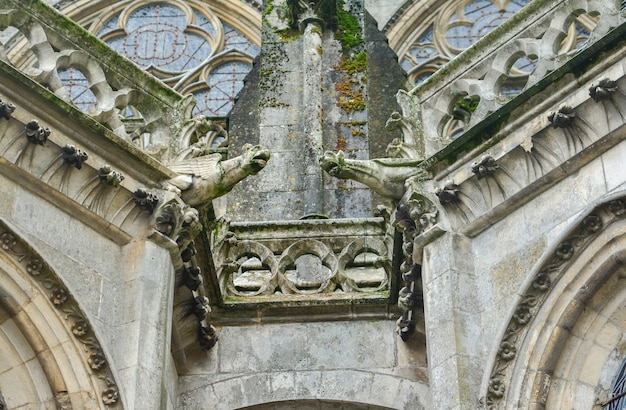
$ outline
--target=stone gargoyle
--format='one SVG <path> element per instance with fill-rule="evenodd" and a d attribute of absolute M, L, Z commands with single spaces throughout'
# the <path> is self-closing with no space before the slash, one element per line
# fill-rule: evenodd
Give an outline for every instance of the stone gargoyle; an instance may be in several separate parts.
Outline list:
<path fill-rule="evenodd" d="M 405 183 L 408 178 L 419 175 L 424 175 L 425 171 L 419 166 L 422 160 L 401 158 L 384 158 L 365 160 L 347 159 L 343 151 L 335 152 L 327 151 L 320 159 L 320 165 L 330 175 L 338 178 L 355 180 L 368 186 L 374 191 L 384 197 L 395 199 L 400 199 L 406 190 Z"/>
<path fill-rule="evenodd" d="M 219 153 L 197 157 L 170 164 L 169 168 L 180 175 L 168 181 L 169 184 L 178 190 L 183 201 L 190 206 L 197 207 L 206 203 L 229 192 L 238 182 L 250 175 L 255 175 L 263 169 L 270 157 L 270 152 L 257 145 L 245 144 L 242 148 L 242 155 L 224 161 Z"/>

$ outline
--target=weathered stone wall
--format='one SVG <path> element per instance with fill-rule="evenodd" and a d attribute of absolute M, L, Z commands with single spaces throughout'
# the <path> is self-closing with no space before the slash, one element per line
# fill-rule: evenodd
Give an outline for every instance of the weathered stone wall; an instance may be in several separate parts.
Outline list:
<path fill-rule="evenodd" d="M 418 340 L 405 344 L 394 333 L 394 322 L 385 320 L 361 320 L 300 323 L 275 323 L 251 326 L 224 326 L 219 329 L 220 341 L 204 360 L 198 362 L 190 373 L 181 377 L 179 383 L 180 395 L 177 408 L 194 409 L 202 402 L 206 408 L 230 409 L 284 401 L 302 401 L 303 409 L 308 400 L 352 403 L 398 409 L 431 409 L 425 371 L 425 359 L 422 341 Z"/>
<path fill-rule="evenodd" d="M 466 152 L 451 166 L 434 173 L 434 180 L 426 183 L 422 192 L 438 192 L 442 221 L 438 235 L 432 235 L 414 257 L 422 260 L 429 367 L 433 405 L 437 408 L 475 408 L 480 404 L 502 408 L 552 405 L 556 408 L 591 408 L 597 400 L 603 401 L 623 355 L 624 325 L 619 319 L 621 295 L 608 296 L 611 283 L 620 283 L 620 265 L 623 260 L 622 223 L 626 178 L 624 174 L 626 148 L 624 60 L 608 50 L 601 63 L 577 77 L 560 73 L 529 103 L 513 109 L 507 134 L 501 141 Z M 590 96 L 605 79 L 614 79 L 610 98 L 595 101 Z M 496 168 L 478 168 L 486 155 L 492 155 Z M 594 363 L 586 373 L 565 363 Z M 559 114 L 570 113 L 571 122 L 556 124 Z M 525 156 L 544 155 L 535 162 L 524 162 Z M 589 331 L 592 322 L 604 335 Z"/>
<path fill-rule="evenodd" d="M 285 15 L 286 3 L 276 0 L 268 7 L 263 30 L 263 44 L 260 59 L 250 76 L 230 118 L 231 133 L 234 137 L 230 145 L 233 156 L 244 142 L 264 145 L 272 152 L 272 159 L 262 174 L 241 183 L 227 198 L 231 218 L 235 220 L 279 220 L 298 219 L 307 215 L 325 215 L 331 218 L 369 217 L 379 203 L 388 203 L 379 198 L 372 199 L 370 191 L 360 183 L 330 177 L 321 171 L 318 161 L 325 150 L 343 150 L 348 158 L 365 159 L 385 156 L 385 149 L 393 138 L 400 136 L 399 130 L 386 130 L 385 125 L 392 112 L 400 110 L 393 95 L 404 86 L 405 77 L 383 35 L 377 30 L 374 19 L 367 16 L 361 1 L 344 2 L 345 13 L 339 17 L 347 28 L 338 31 L 327 22 L 308 23 L 308 29 L 290 26 Z M 335 34 L 341 31 L 346 33 L 341 36 Z M 254 107 L 255 98 L 259 105 Z"/>

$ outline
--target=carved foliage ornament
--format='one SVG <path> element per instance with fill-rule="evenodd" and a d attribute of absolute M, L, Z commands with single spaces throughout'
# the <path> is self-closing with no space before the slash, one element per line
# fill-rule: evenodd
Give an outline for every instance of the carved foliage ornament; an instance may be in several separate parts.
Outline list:
<path fill-rule="evenodd" d="M 576 116 L 574 109 L 568 106 L 562 106 L 555 112 L 549 113 L 548 119 L 552 124 L 553 128 L 565 128 L 571 126 Z"/>
<path fill-rule="evenodd" d="M 458 200 L 459 186 L 452 181 L 453 180 L 448 180 L 443 187 L 435 189 L 435 194 L 439 199 L 442 204 L 452 203 Z"/>
<path fill-rule="evenodd" d="M 143 189 L 137 189 L 132 195 L 134 201 L 137 207 L 143 210 L 147 211 L 151 214 L 153 213 L 159 201 L 160 200 L 158 196 Z"/>
<path fill-rule="evenodd" d="M 405 285 L 398 293 L 398 306 L 403 312 L 401 316 L 397 321 L 397 333 L 404 342 L 415 332 L 415 323 L 414 318 L 415 310 L 423 307 L 423 291 L 421 283 L 421 266 L 413 261 L 414 243 L 414 238 L 430 229 L 437 223 L 438 211 L 435 205 L 424 197 L 415 195 L 408 200 L 399 204 L 394 215 L 393 225 L 403 233 L 403 261 L 400 268 Z"/>
<path fill-rule="evenodd" d="M 616 81 L 611 80 L 607 78 L 605 78 L 600 81 L 598 85 L 592 85 L 589 90 L 589 94 L 595 102 L 597 102 L 608 99 L 610 98 L 612 94 L 616 92 L 618 88 Z"/>
<path fill-rule="evenodd" d="M 97 377 L 104 381 L 106 388 L 102 391 L 101 396 L 103 403 L 107 405 L 114 405 L 118 399 L 118 389 L 104 354 L 87 319 L 76 301 L 52 270 L 31 248 L 0 222 L 0 249 L 21 266 L 48 295 L 50 301 L 63 316 L 70 331 L 76 340 L 83 344 L 86 353 L 85 360 L 88 366 Z M 5 404 L 0 394 L 0 410 L 4 409 Z"/>
<path fill-rule="evenodd" d="M 101 181 L 106 185 L 112 187 L 116 187 L 126 178 L 122 173 L 115 171 L 108 165 L 104 165 L 104 166 L 98 169 L 98 175 Z"/>
<path fill-rule="evenodd" d="M 40 145 L 44 145 L 51 132 L 49 128 L 45 128 L 39 125 L 39 122 L 36 120 L 32 120 L 25 125 L 25 134 L 29 142 L 33 144 Z"/>
<path fill-rule="evenodd" d="M 546 261 L 536 274 L 531 284 L 527 289 L 511 318 L 500 344 L 495 363 L 493 367 L 489 384 L 486 394 L 486 403 L 488 408 L 493 409 L 498 408 L 500 401 L 505 395 L 506 381 L 509 376 L 507 370 L 510 364 L 516 356 L 518 347 L 522 342 L 527 331 L 527 327 L 531 322 L 545 300 L 553 283 L 558 281 L 575 256 L 581 252 L 600 232 L 604 228 L 614 221 L 626 215 L 626 205 L 625 198 L 620 198 L 609 202 L 598 207 L 580 222 L 570 235 L 558 244 L 554 250 L 551 258 Z"/>
<path fill-rule="evenodd" d="M 500 167 L 496 162 L 496 161 L 493 157 L 488 155 L 484 155 L 479 161 L 474 162 L 471 166 L 471 171 L 476 174 L 478 179 L 481 179 L 488 175 L 492 173 Z"/>
<path fill-rule="evenodd" d="M 84 162 L 88 159 L 88 155 L 86 152 L 82 151 L 73 145 L 69 144 L 61 148 L 62 152 L 62 157 L 65 162 L 74 165 L 76 169 L 81 169 Z"/>
<path fill-rule="evenodd" d="M 8 120 L 11 118 L 12 113 L 16 108 L 14 104 L 10 103 L 4 102 L 0 99 L 0 117 L 2 117 Z"/>

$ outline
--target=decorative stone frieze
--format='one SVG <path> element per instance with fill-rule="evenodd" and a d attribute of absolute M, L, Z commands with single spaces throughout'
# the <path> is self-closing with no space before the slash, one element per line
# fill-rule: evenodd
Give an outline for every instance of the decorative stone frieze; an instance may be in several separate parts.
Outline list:
<path fill-rule="evenodd" d="M 567 103 L 564 96 L 556 109 L 548 114 L 542 113 L 535 120 L 541 126 L 535 126 L 532 133 L 524 132 L 515 133 L 507 139 L 493 145 L 489 152 L 499 153 L 497 157 L 489 153 L 482 152 L 479 159 L 472 162 L 468 169 L 452 168 L 436 176 L 437 180 L 448 179 L 444 186 L 435 188 L 435 193 L 449 213 L 454 228 L 471 235 L 476 234 L 499 218 L 506 216 L 511 208 L 519 206 L 589 161 L 620 142 L 620 131 L 626 117 L 626 95 L 622 90 L 623 79 L 616 81 L 603 78 L 587 93 L 585 89 L 580 89 L 566 99 L 577 101 L 577 105 Z M 603 95 L 596 101 L 592 100 L 593 95 Z"/>
<path fill-rule="evenodd" d="M 554 284 L 559 281 L 575 258 L 583 252 L 587 245 L 611 224 L 626 215 L 626 196 L 599 205 L 583 218 L 571 232 L 555 246 L 550 257 L 538 268 L 532 281 L 525 290 L 510 318 L 508 325 L 500 342 L 485 396 L 485 403 L 488 409 L 502 408 L 508 382 L 511 376 L 512 370 L 511 364 L 515 362 L 517 353 L 527 334 L 529 327 L 548 296 Z"/>
<path fill-rule="evenodd" d="M 118 401 L 118 388 L 101 346 L 90 324 L 87 316 L 81 309 L 76 300 L 69 292 L 61 280 L 50 267 L 38 254 L 15 234 L 10 228 L 0 221 L 0 251 L 6 254 L 19 266 L 23 268 L 41 289 L 42 293 L 47 294 L 50 301 L 63 319 L 69 333 L 80 343 L 84 346 L 86 366 L 97 378 L 102 380 L 101 387 L 101 399 L 104 404 L 114 407 Z M 0 409 L 6 406 L 0 394 Z"/>

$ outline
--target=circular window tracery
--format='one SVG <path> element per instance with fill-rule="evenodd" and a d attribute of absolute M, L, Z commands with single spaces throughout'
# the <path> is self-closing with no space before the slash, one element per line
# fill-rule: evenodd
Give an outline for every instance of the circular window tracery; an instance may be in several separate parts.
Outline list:
<path fill-rule="evenodd" d="M 111 47 L 183 94 L 192 93 L 198 102 L 193 114 L 215 117 L 224 117 L 228 115 L 239 92 L 243 87 L 243 80 L 251 69 L 253 59 L 260 53 L 259 38 L 251 38 L 250 32 L 260 31 L 258 27 L 236 27 L 237 22 L 224 22 L 208 4 L 195 1 L 148 2 L 125 1 L 93 14 L 90 29 Z M 74 104 L 85 111 L 95 104 L 95 96 L 87 102 L 87 96 L 92 95 L 87 80 L 68 71 L 60 75 Z"/>

